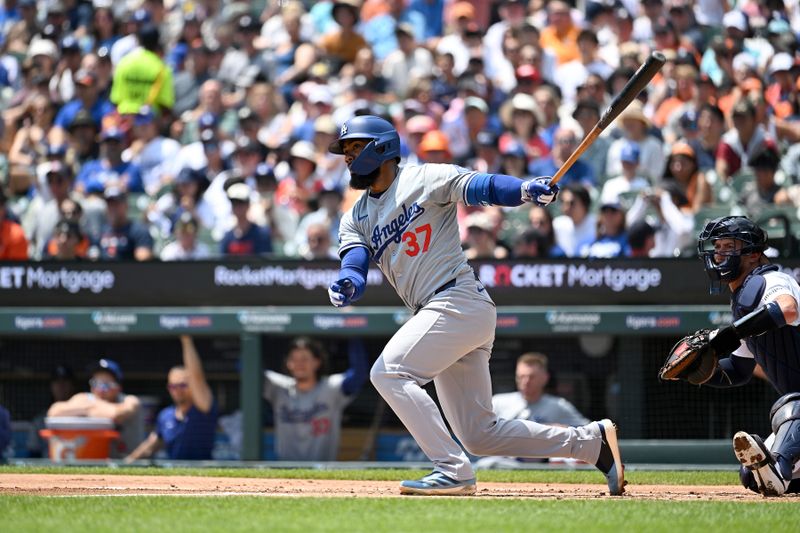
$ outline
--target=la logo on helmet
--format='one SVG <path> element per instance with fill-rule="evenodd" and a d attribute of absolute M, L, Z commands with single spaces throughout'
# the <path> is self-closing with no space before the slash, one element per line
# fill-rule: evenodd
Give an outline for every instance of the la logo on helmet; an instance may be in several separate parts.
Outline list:
<path fill-rule="evenodd" d="M 341 136 L 345 135 L 347 132 L 347 125 L 345 124 L 343 124 L 341 128 L 340 135 Z"/>

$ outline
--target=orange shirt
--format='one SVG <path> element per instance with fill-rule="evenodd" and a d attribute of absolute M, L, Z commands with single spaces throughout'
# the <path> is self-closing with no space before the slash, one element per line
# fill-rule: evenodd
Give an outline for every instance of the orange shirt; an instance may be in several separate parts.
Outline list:
<path fill-rule="evenodd" d="M 359 33 L 353 33 L 349 36 L 345 37 L 339 29 L 323 36 L 320 41 L 320 46 L 326 54 L 340 59 L 345 62 L 350 63 L 354 61 L 359 50 L 368 46 L 364 38 Z"/>
<path fill-rule="evenodd" d="M 4 220 L 0 222 L 0 260 L 28 260 L 28 243 L 21 226 L 17 223 L 9 220 Z"/>
<path fill-rule="evenodd" d="M 658 107 L 652 121 L 658 128 L 663 128 L 667 123 L 674 111 L 686 103 L 687 102 L 675 96 L 673 96 L 664 100 Z"/>
<path fill-rule="evenodd" d="M 546 26 L 541 32 L 539 45 L 555 54 L 558 64 L 563 64 L 570 61 L 579 59 L 580 55 L 577 43 L 577 38 L 581 29 L 573 25 L 565 35 L 559 36 L 553 26 Z"/>

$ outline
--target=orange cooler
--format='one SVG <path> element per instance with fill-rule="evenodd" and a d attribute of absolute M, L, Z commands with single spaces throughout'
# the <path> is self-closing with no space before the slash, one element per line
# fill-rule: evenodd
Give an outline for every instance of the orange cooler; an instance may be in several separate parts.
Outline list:
<path fill-rule="evenodd" d="M 107 459 L 110 455 L 111 443 L 119 438 L 119 434 L 114 428 L 113 420 L 102 418 L 76 417 L 49 417 L 44 420 L 46 429 L 39 431 L 42 437 L 48 439 L 49 445 L 49 457 L 53 462 L 60 463 L 88 459 Z"/>

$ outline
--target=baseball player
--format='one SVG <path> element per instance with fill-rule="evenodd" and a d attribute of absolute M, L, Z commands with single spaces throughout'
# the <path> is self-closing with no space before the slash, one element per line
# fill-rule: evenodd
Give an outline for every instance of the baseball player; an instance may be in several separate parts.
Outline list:
<path fill-rule="evenodd" d="M 745 487 L 766 496 L 776 496 L 789 492 L 800 492 L 800 481 L 791 481 L 800 477 L 800 368 L 800 318 L 798 311 L 800 287 L 793 277 L 781 271 L 764 256 L 767 238 L 766 233 L 746 217 L 726 216 L 710 221 L 699 236 L 698 251 L 710 280 L 710 292 L 717 295 L 725 283 L 730 290 L 734 323 L 715 331 L 702 330 L 692 335 L 701 340 L 697 344 L 698 361 L 666 379 L 684 379 L 695 384 L 705 384 L 715 387 L 731 387 L 747 384 L 758 362 L 775 390 L 782 395 L 771 408 L 770 415 L 772 434 L 765 440 L 754 434 L 738 431 L 733 438 L 734 452 L 741 463 L 740 478 Z M 693 336 L 681 340 L 674 350 L 671 359 L 677 347 Z"/>
<path fill-rule="evenodd" d="M 331 304 L 341 308 L 358 300 L 364 293 L 369 259 L 375 262 L 414 315 L 393 336 L 371 369 L 370 380 L 434 464 L 433 472 L 421 479 L 401 482 L 401 494 L 437 495 L 442 494 L 468 495 L 476 492 L 475 474 L 467 456 L 448 432 L 439 409 L 422 387 L 433 379 L 443 412 L 460 443 L 472 454 L 523 457 L 572 457 L 595 465 L 605 474 L 611 495 L 623 494 L 624 478 L 615 425 L 608 419 L 578 427 L 552 427 L 525 420 L 501 420 L 493 413 L 489 364 L 496 319 L 496 307 L 462 253 L 456 219 L 456 204 L 517 206 L 527 201 L 546 206 L 556 198 L 558 187 L 549 187 L 547 177 L 526 181 L 507 175 L 478 173 L 449 163 L 399 167 L 400 139 L 392 124 L 378 117 L 366 115 L 353 118 L 343 124 L 338 139 L 329 146 L 330 153 L 343 154 L 351 175 L 350 186 L 366 191 L 342 219 L 339 229 L 341 266 L 339 279 L 328 287 Z"/>

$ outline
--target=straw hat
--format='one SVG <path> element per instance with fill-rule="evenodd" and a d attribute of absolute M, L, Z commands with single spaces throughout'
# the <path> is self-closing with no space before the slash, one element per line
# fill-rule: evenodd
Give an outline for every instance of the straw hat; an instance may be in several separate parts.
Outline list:
<path fill-rule="evenodd" d="M 502 122 L 505 128 L 511 128 L 513 110 L 522 111 L 532 113 L 536 120 L 537 125 L 541 126 L 545 121 L 543 113 L 532 96 L 524 93 L 517 93 L 512 99 L 505 102 L 501 107 L 499 113 Z"/>
<path fill-rule="evenodd" d="M 619 117 L 619 121 L 632 120 L 637 120 L 643 123 L 648 129 L 651 125 L 651 122 L 644 113 L 642 103 L 638 100 L 634 100 L 621 114 Z"/>

